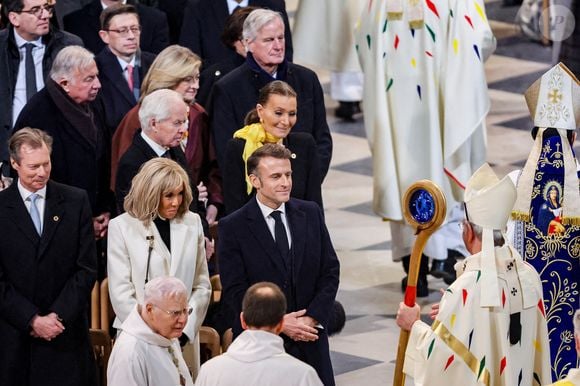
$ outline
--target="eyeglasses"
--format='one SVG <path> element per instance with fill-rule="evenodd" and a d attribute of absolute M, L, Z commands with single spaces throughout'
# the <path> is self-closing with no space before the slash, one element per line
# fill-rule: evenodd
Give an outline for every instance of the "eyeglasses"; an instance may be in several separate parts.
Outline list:
<path fill-rule="evenodd" d="M 19 13 L 27 13 L 33 15 L 38 18 L 41 18 L 43 11 L 47 12 L 49 16 L 53 13 L 55 5 L 46 3 L 42 6 L 36 6 L 28 10 L 21 10 L 16 12 Z"/>
<path fill-rule="evenodd" d="M 135 35 L 139 35 L 141 32 L 141 26 L 133 26 L 129 27 L 126 27 L 118 29 L 109 29 L 104 31 L 110 32 L 114 32 L 120 35 L 120 36 L 125 37 L 129 35 L 129 32 L 131 32 Z"/>
<path fill-rule="evenodd" d="M 186 316 L 186 317 L 192 313 L 193 309 L 192 307 L 181 309 L 183 310 L 177 310 L 169 311 L 162 308 L 154 304 L 151 304 L 155 307 L 166 313 L 168 315 L 174 319 L 178 319 L 181 315 Z"/>

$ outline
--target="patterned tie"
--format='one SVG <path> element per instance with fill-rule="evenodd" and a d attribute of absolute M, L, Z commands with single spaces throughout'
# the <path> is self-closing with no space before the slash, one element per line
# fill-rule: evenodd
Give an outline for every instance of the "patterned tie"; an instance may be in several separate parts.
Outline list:
<path fill-rule="evenodd" d="M 37 199 L 40 197 L 37 193 L 32 193 L 28 198 L 31 204 L 30 207 L 30 215 L 38 234 L 41 235 L 42 233 L 42 229 L 40 216 L 37 205 L 36 204 Z"/>
<path fill-rule="evenodd" d="M 271 212 L 270 216 L 275 220 L 275 239 L 277 247 L 285 263 L 287 263 L 288 256 L 289 250 L 289 244 L 287 235 L 286 230 L 281 218 L 281 211 L 276 210 L 276 211 Z"/>
<path fill-rule="evenodd" d="M 27 102 L 37 92 L 36 73 L 35 65 L 33 56 L 32 51 L 35 45 L 31 43 L 24 44 L 25 50 L 25 74 L 26 90 L 26 94 Z"/>
<path fill-rule="evenodd" d="M 126 66 L 127 74 L 127 80 L 130 91 L 133 92 L 134 85 L 133 80 L 133 73 L 134 67 L 130 64 Z"/>

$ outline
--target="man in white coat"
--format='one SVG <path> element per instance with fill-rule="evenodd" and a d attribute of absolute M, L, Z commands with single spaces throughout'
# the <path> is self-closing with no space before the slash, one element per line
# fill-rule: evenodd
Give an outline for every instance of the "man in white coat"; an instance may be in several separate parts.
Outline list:
<path fill-rule="evenodd" d="M 242 302 L 242 311 L 240 315 L 241 324 L 245 331 L 237 337 L 226 353 L 203 364 L 196 382 L 197 386 L 259 385 L 294 386 L 317 386 L 322 384 L 315 370 L 307 364 L 285 353 L 282 339 L 278 335 L 282 332 L 284 315 L 286 311 L 286 300 L 284 295 L 277 285 L 267 282 L 260 282 L 253 285 L 247 290 Z"/>
<path fill-rule="evenodd" d="M 533 267 L 526 263 L 512 246 L 505 244 L 503 233 L 516 197 L 516 189 L 508 176 L 499 180 L 488 164 L 484 164 L 468 181 L 465 193 L 466 219 L 463 223 L 463 239 L 468 250 L 473 255 L 456 265 L 458 278 L 446 291 L 439 306 L 439 312 L 431 327 L 419 320 L 419 306 L 408 307 L 401 302 L 397 316 L 397 324 L 402 328 L 411 331 L 405 357 L 404 372 L 415 379 L 415 385 L 474 385 L 512 386 L 517 385 L 545 385 L 551 382 L 549 347 L 541 281 Z"/>
<path fill-rule="evenodd" d="M 136 306 L 121 326 L 119 335 L 113 348 L 107 370 L 108 386 L 137 386 L 182 385 L 193 386 L 193 382 L 186 364 L 183 358 L 178 338 L 182 335 L 188 317 L 192 310 L 188 303 L 188 291 L 183 283 L 177 278 L 166 276 L 162 276 L 153 279 L 146 284 L 144 292 L 144 301 Z"/>

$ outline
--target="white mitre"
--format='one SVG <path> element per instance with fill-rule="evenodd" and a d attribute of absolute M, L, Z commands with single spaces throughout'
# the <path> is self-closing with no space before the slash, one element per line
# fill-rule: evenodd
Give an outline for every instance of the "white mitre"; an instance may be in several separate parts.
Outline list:
<path fill-rule="evenodd" d="M 466 214 L 468 221 L 483 228 L 482 237 L 481 266 L 481 278 L 483 291 L 480 306 L 485 307 L 491 307 L 500 306 L 500 298 L 494 247 L 493 234 L 494 230 L 504 231 L 516 198 L 516 189 L 510 178 L 506 175 L 501 181 L 486 162 L 474 173 L 467 183 L 464 195 L 464 200 L 466 208 Z"/>

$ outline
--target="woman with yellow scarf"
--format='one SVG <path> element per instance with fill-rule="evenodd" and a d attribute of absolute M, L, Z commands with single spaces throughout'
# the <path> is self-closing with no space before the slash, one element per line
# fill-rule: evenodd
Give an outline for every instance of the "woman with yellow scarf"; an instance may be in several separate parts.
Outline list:
<path fill-rule="evenodd" d="M 314 201 L 322 207 L 321 184 L 319 160 L 316 150 L 316 144 L 312 136 L 306 133 L 289 133 L 297 120 L 297 95 L 291 86 L 282 81 L 274 81 L 261 88 L 256 108 L 250 111 L 246 117 L 244 127 L 235 132 L 233 138 L 228 141 L 222 170 L 224 199 L 225 209 L 227 214 L 231 213 L 244 205 L 254 193 L 246 172 L 246 163 L 251 154 L 265 143 L 278 143 L 283 145 L 292 152 L 291 160 L 292 170 L 292 186 L 291 197 L 300 199 Z"/>

